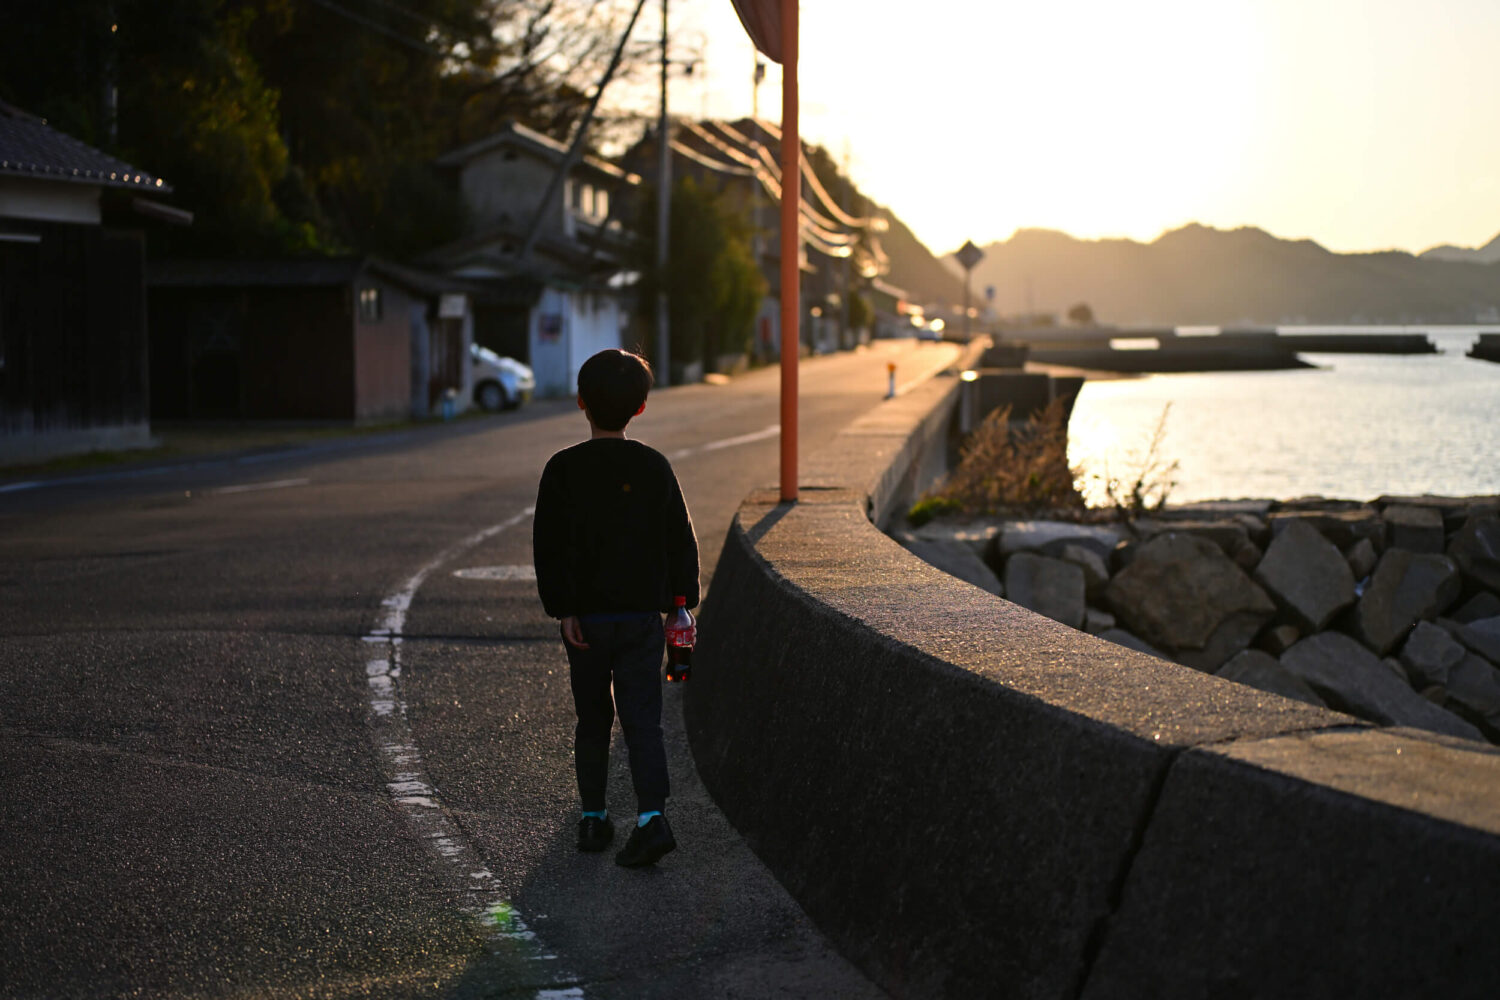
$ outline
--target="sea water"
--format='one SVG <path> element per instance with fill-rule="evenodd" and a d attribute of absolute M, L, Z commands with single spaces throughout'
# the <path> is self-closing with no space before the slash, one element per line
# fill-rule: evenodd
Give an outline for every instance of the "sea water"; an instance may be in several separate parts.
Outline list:
<path fill-rule="evenodd" d="M 1301 354 L 1316 368 L 1284 371 L 1165 374 L 1085 382 L 1070 420 L 1070 462 L 1084 471 L 1082 485 L 1091 505 L 1104 502 L 1104 476 L 1128 484 L 1138 476 L 1156 426 L 1166 413 L 1158 450 L 1159 466 L 1176 462 L 1175 471 L 1154 478 L 1175 480 L 1170 502 L 1234 498 L 1288 499 L 1307 495 L 1365 500 L 1384 494 L 1500 494 L 1500 364 L 1464 357 L 1480 327 L 1282 327 L 1280 332 L 1426 332 L 1441 353 L 1424 355 Z"/>

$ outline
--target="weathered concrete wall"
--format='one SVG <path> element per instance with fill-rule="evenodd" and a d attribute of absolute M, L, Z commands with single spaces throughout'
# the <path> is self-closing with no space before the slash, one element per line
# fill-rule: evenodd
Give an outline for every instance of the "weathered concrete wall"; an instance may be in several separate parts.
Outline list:
<path fill-rule="evenodd" d="M 896 997 L 1071 997 L 1494 996 L 1500 988 L 1495 929 L 1500 913 L 1500 752 L 1405 730 L 1376 730 L 1348 717 L 1246 688 L 1069 630 L 931 568 L 878 531 L 874 524 L 909 500 L 914 474 L 946 438 L 958 382 L 943 378 L 875 410 L 806 464 L 800 504 L 778 504 L 774 490 L 748 497 L 731 528 L 703 614 L 699 661 L 686 701 L 688 731 L 703 780 L 749 843 L 846 954 Z"/>

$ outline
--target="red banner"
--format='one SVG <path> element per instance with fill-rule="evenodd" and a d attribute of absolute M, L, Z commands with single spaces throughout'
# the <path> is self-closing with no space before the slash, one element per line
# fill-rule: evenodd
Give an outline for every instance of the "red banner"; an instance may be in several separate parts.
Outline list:
<path fill-rule="evenodd" d="M 732 0 L 742 24 L 758 50 L 778 64 L 783 63 L 783 36 L 781 18 L 781 0 Z"/>

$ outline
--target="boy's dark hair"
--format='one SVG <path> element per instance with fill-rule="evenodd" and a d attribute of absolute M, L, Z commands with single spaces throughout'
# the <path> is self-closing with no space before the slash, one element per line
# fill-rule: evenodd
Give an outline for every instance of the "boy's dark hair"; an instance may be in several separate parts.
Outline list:
<path fill-rule="evenodd" d="M 639 355 L 618 349 L 607 349 L 597 353 L 584 362 L 578 373 L 578 392 L 594 424 L 603 430 L 618 431 L 623 429 L 644 404 L 654 381 L 649 363 Z"/>

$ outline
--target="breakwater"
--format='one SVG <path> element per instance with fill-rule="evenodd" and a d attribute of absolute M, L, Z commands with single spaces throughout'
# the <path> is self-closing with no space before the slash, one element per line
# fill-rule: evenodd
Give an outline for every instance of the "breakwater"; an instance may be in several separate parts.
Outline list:
<path fill-rule="evenodd" d="M 704 610 L 699 664 L 684 707 L 696 762 L 709 790 L 749 843 L 843 952 L 895 997 L 1494 996 L 1500 983 L 1490 950 L 1500 909 L 1500 756 L 1481 744 L 1407 729 L 1378 728 L 1342 713 L 1266 693 L 1099 639 L 967 584 L 913 556 L 877 528 L 910 502 L 952 434 L 959 396 L 957 380 L 940 380 L 879 407 L 805 464 L 803 502 L 781 505 L 772 490 L 748 496 L 730 530 Z"/>
<path fill-rule="evenodd" d="M 1006 330 L 999 343 L 1026 350 L 1030 361 L 1088 369 L 1126 373 L 1277 370 L 1312 367 L 1299 353 L 1386 354 L 1435 354 L 1438 348 L 1426 333 L 1283 333 L 1271 328 L 1224 328 L 1214 333 L 1184 333 L 1173 327 L 1083 327 Z"/>

